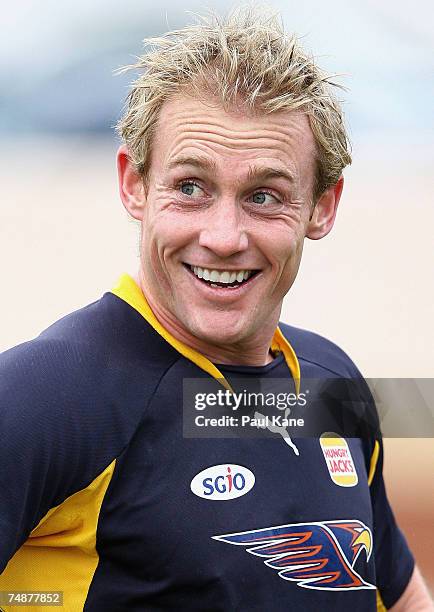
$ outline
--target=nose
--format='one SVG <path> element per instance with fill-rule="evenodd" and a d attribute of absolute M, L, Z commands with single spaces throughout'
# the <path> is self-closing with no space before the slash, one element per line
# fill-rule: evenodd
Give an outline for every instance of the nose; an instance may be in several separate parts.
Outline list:
<path fill-rule="evenodd" d="M 206 226 L 201 229 L 199 237 L 199 245 L 210 250 L 219 257 L 224 258 L 245 251 L 248 247 L 248 238 L 241 218 L 242 214 L 235 201 L 225 202 L 221 201 L 219 205 L 211 207 L 210 214 L 205 219 Z"/>

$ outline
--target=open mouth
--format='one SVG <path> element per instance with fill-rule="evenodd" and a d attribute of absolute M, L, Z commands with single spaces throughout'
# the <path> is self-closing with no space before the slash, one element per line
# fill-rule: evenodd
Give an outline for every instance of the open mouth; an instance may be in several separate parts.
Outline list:
<path fill-rule="evenodd" d="M 208 286 L 216 288 L 234 289 L 247 284 L 261 270 L 253 270 L 249 269 L 241 270 L 218 270 L 198 267 L 190 264 L 184 263 L 183 266 L 198 279 Z"/>

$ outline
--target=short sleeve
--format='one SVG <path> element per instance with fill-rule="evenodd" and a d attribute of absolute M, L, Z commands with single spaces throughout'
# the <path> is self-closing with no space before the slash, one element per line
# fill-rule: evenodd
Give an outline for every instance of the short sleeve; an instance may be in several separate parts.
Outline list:
<path fill-rule="evenodd" d="M 378 456 L 371 484 L 371 495 L 373 511 L 374 531 L 374 547 L 377 587 L 384 605 L 388 609 L 396 603 L 406 588 L 414 570 L 414 559 L 403 534 L 397 525 L 387 497 L 383 476 L 383 440 L 379 438 L 376 445 Z"/>
<path fill-rule="evenodd" d="M 0 354 L 0 430 L 1 434 L 0 457 L 0 575 L 15 553 L 50 509 L 62 503 L 67 497 L 89 485 L 121 451 L 129 439 L 135 426 L 135 418 L 126 419 L 121 423 L 119 417 L 121 406 L 107 400 L 101 389 L 107 387 L 106 380 L 113 381 L 115 377 L 102 360 L 102 367 L 97 371 L 94 365 L 91 350 L 83 350 L 80 346 L 52 340 L 36 339 Z"/>
<path fill-rule="evenodd" d="M 50 390 L 43 390 L 45 380 L 52 378 L 53 365 L 46 350 L 40 350 L 36 343 L 28 343 L 14 348 L 0 356 L 0 429 L 2 436 L 0 448 L 0 488 L 1 492 L 0 505 L 0 574 L 9 560 L 26 539 L 41 518 L 55 502 L 64 487 L 62 481 L 66 479 L 63 471 L 66 445 L 59 427 L 60 419 L 58 410 L 53 412 L 50 399 Z"/>

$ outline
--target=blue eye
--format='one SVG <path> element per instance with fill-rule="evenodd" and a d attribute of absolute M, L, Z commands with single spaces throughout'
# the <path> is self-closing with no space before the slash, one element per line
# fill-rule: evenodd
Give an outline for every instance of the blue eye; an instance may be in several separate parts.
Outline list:
<path fill-rule="evenodd" d="M 272 204 L 276 204 L 274 203 L 278 202 L 277 198 L 271 194 L 265 191 L 258 191 L 251 196 L 251 200 L 256 204 L 263 205 Z"/>
<path fill-rule="evenodd" d="M 199 195 L 203 190 L 195 183 L 191 181 L 186 181 L 182 183 L 181 183 L 179 187 L 181 191 L 184 195 L 190 196 Z"/>

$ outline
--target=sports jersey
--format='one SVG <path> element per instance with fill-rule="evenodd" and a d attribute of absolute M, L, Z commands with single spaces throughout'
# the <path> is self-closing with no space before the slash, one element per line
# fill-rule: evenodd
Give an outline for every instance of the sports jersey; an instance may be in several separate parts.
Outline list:
<path fill-rule="evenodd" d="M 298 386 L 305 377 L 361 377 L 353 363 L 338 347 L 318 335 L 280 323 L 270 345 L 276 356 L 270 364 L 260 367 L 217 365 L 177 340 L 158 323 L 138 286 L 125 274 L 116 288 L 94 303 L 61 319 L 33 340 L 5 352 L 0 358 L 0 416 L 2 439 L 0 454 L 0 591 L 63 591 L 63 608 L 71 612 L 175 611 L 236 611 L 324 610 L 362 612 L 390 607 L 404 592 L 415 563 L 388 503 L 382 479 L 382 437 L 332 440 L 331 445 L 318 438 L 285 439 L 278 435 L 260 438 L 187 438 L 183 433 L 183 380 L 215 378 L 216 386 L 235 389 L 239 378 L 284 379 Z M 332 452 L 346 460 L 350 473 L 337 476 L 330 467 Z M 42 606 L 32 605 L 25 609 L 42 611 Z"/>

